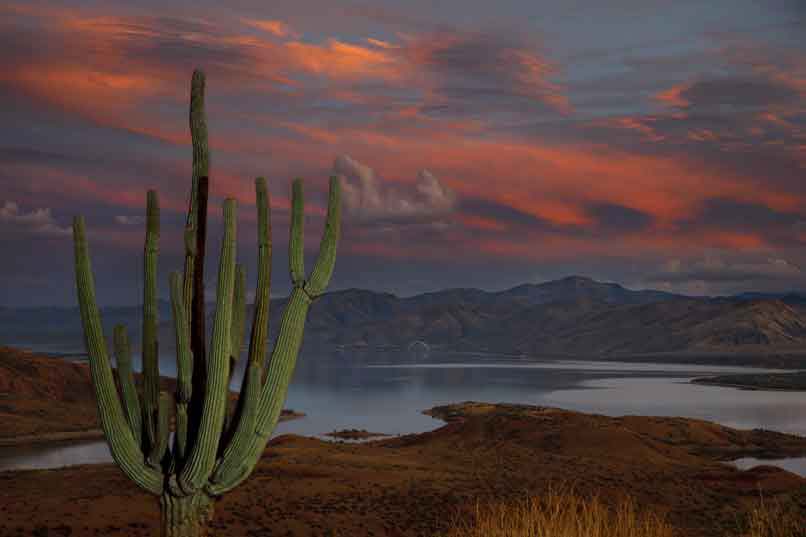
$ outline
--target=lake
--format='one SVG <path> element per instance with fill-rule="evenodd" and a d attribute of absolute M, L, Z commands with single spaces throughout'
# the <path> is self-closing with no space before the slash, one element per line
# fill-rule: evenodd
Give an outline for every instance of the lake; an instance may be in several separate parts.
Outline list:
<path fill-rule="evenodd" d="M 553 406 L 614 416 L 629 414 L 701 418 L 742 429 L 763 428 L 806 436 L 806 395 L 801 392 L 750 391 L 688 383 L 690 379 L 700 376 L 776 370 L 739 367 L 574 360 L 532 360 L 476 355 L 444 354 L 421 359 L 379 356 L 361 360 L 344 359 L 336 355 L 327 357 L 301 357 L 284 407 L 307 413 L 306 417 L 279 424 L 274 435 L 290 433 L 322 437 L 324 433 L 347 428 L 358 428 L 380 433 L 401 434 L 426 431 L 441 426 L 442 422 L 424 415 L 420 411 L 436 405 L 472 400 Z M 0 449 L 0 469 L 44 468 L 110 461 L 109 453 L 103 440 L 88 443 L 18 449 Z M 792 459 L 790 470 L 806 475 L 806 460 Z M 171 373 L 171 360 L 161 365 L 163 373 Z"/>

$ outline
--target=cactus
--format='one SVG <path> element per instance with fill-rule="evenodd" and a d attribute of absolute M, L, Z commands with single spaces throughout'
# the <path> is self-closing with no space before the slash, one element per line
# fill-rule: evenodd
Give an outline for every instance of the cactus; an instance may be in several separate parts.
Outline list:
<path fill-rule="evenodd" d="M 209 163 L 206 121 L 204 115 L 204 75 L 196 70 L 192 77 L 190 122 L 193 145 L 193 181 L 185 234 L 184 274 L 171 273 L 170 292 L 176 337 L 177 371 L 176 394 L 159 391 L 156 284 L 159 231 L 159 212 L 157 192 L 148 191 L 146 237 L 144 253 L 143 358 L 143 390 L 138 395 L 132 371 L 130 347 L 125 327 L 117 325 L 113 333 L 120 395 L 114 380 L 96 300 L 84 219 L 76 216 L 73 225 L 77 290 L 84 334 L 101 424 L 115 462 L 136 485 L 160 498 L 162 536 L 191 537 L 206 535 L 216 498 L 240 484 L 253 471 L 277 422 L 300 349 L 307 312 L 312 301 L 323 293 L 333 272 L 340 225 L 339 180 L 331 178 L 326 223 L 316 264 L 307 280 L 304 272 L 302 183 L 298 178 L 293 184 L 289 256 L 293 287 L 270 360 L 266 365 L 270 288 L 271 242 L 268 192 L 263 177 L 255 180 L 258 218 L 258 257 L 257 288 L 247 364 L 238 403 L 232 416 L 227 414 L 229 381 L 243 342 L 245 327 L 245 271 L 236 262 L 236 201 L 227 198 L 223 205 L 225 229 L 220 258 L 213 331 L 208 355 L 204 339 L 203 267 Z M 171 413 L 177 418 L 173 445 L 169 445 Z"/>

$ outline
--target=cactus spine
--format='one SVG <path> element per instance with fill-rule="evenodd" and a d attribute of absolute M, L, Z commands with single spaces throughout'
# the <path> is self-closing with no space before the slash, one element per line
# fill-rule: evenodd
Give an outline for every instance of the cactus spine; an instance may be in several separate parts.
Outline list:
<path fill-rule="evenodd" d="M 209 165 L 206 121 L 204 115 L 204 75 L 196 70 L 192 78 L 190 123 L 193 142 L 193 174 L 190 205 L 185 230 L 184 275 L 174 271 L 170 278 L 171 305 L 176 333 L 177 382 L 175 395 L 159 391 L 156 282 L 159 232 L 159 214 L 157 192 L 148 191 L 146 237 L 144 251 L 143 360 L 143 391 L 139 395 L 134 382 L 129 343 L 125 327 L 118 325 L 113 331 L 120 395 L 116 389 L 96 299 L 83 217 L 76 217 L 73 223 L 77 287 L 82 321 L 101 423 L 114 460 L 136 485 L 160 497 L 162 534 L 167 537 L 193 537 L 206 535 L 206 527 L 213 514 L 214 499 L 246 479 L 257 463 L 278 420 L 299 351 L 309 305 L 326 288 L 334 267 L 340 220 L 339 182 L 331 177 L 327 217 L 318 258 L 309 279 L 305 279 L 303 240 L 304 211 L 301 180 L 293 182 L 291 229 L 289 248 L 290 270 L 294 287 L 281 323 L 280 332 L 265 375 L 270 293 L 271 241 L 268 192 L 263 177 L 255 180 L 258 218 L 258 264 L 256 297 L 247 364 L 238 403 L 232 417 L 227 415 L 229 382 L 241 349 L 246 328 L 245 271 L 236 262 L 236 202 L 228 198 L 223 205 L 225 231 L 220 255 L 214 323 L 209 355 L 203 338 L 203 264 Z M 177 419 L 173 446 L 169 446 L 169 419 L 173 410 Z"/>

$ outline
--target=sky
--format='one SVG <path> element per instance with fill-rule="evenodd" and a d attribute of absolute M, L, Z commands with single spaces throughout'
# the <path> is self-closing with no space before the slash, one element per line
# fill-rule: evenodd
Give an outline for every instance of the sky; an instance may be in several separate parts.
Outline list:
<path fill-rule="evenodd" d="M 306 195 L 306 258 L 312 267 L 323 225 L 328 177 L 341 176 L 345 219 L 331 290 L 358 287 L 407 295 L 450 287 L 475 287 L 494 290 L 576 274 L 631 287 L 710 295 L 755 291 L 806 290 L 806 46 L 806 4 L 799 0 L 568 0 L 500 0 L 335 2 L 322 0 L 214 2 L 213 1 L 5 2 L 0 8 L 0 306 L 75 306 L 71 220 L 77 214 L 85 215 L 100 304 L 136 304 L 140 300 L 146 190 L 158 189 L 161 204 L 160 295 L 167 298 L 168 274 L 182 266 L 182 231 L 191 181 L 191 154 L 188 114 L 190 76 L 196 67 L 207 74 L 207 110 L 211 151 L 211 189 L 207 287 L 214 290 L 221 231 L 221 202 L 229 196 L 239 201 L 238 255 L 254 290 L 256 259 L 254 177 L 266 176 L 270 189 L 274 246 L 273 295 L 288 293 L 287 255 L 290 183 L 296 176 L 304 179 Z"/>

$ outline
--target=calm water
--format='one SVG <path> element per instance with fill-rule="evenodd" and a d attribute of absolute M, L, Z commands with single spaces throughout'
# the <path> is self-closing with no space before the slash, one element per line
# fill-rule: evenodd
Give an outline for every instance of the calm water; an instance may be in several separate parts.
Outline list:
<path fill-rule="evenodd" d="M 292 433 L 316 436 L 338 429 L 357 428 L 388 434 L 419 432 L 436 428 L 443 423 L 422 414 L 423 410 L 435 405 L 471 400 L 546 405 L 610 415 L 636 414 L 703 418 L 738 428 L 765 428 L 806 436 L 806 394 L 795 392 L 740 391 L 735 389 L 689 384 L 690 379 L 699 376 L 764 370 L 735 367 L 581 361 L 516 361 L 476 356 L 445 355 L 406 363 L 388 363 L 389 357 L 359 362 L 335 356 L 326 358 L 302 357 L 284 406 L 307 413 L 307 417 L 280 424 L 274 434 Z M 15 468 L 41 468 L 109 461 L 110 457 L 104 441 L 20 450 L 0 449 L 0 470 Z M 793 468 L 806 476 L 806 462 L 794 460 Z M 170 361 L 162 365 L 163 372 L 171 372 Z"/>

